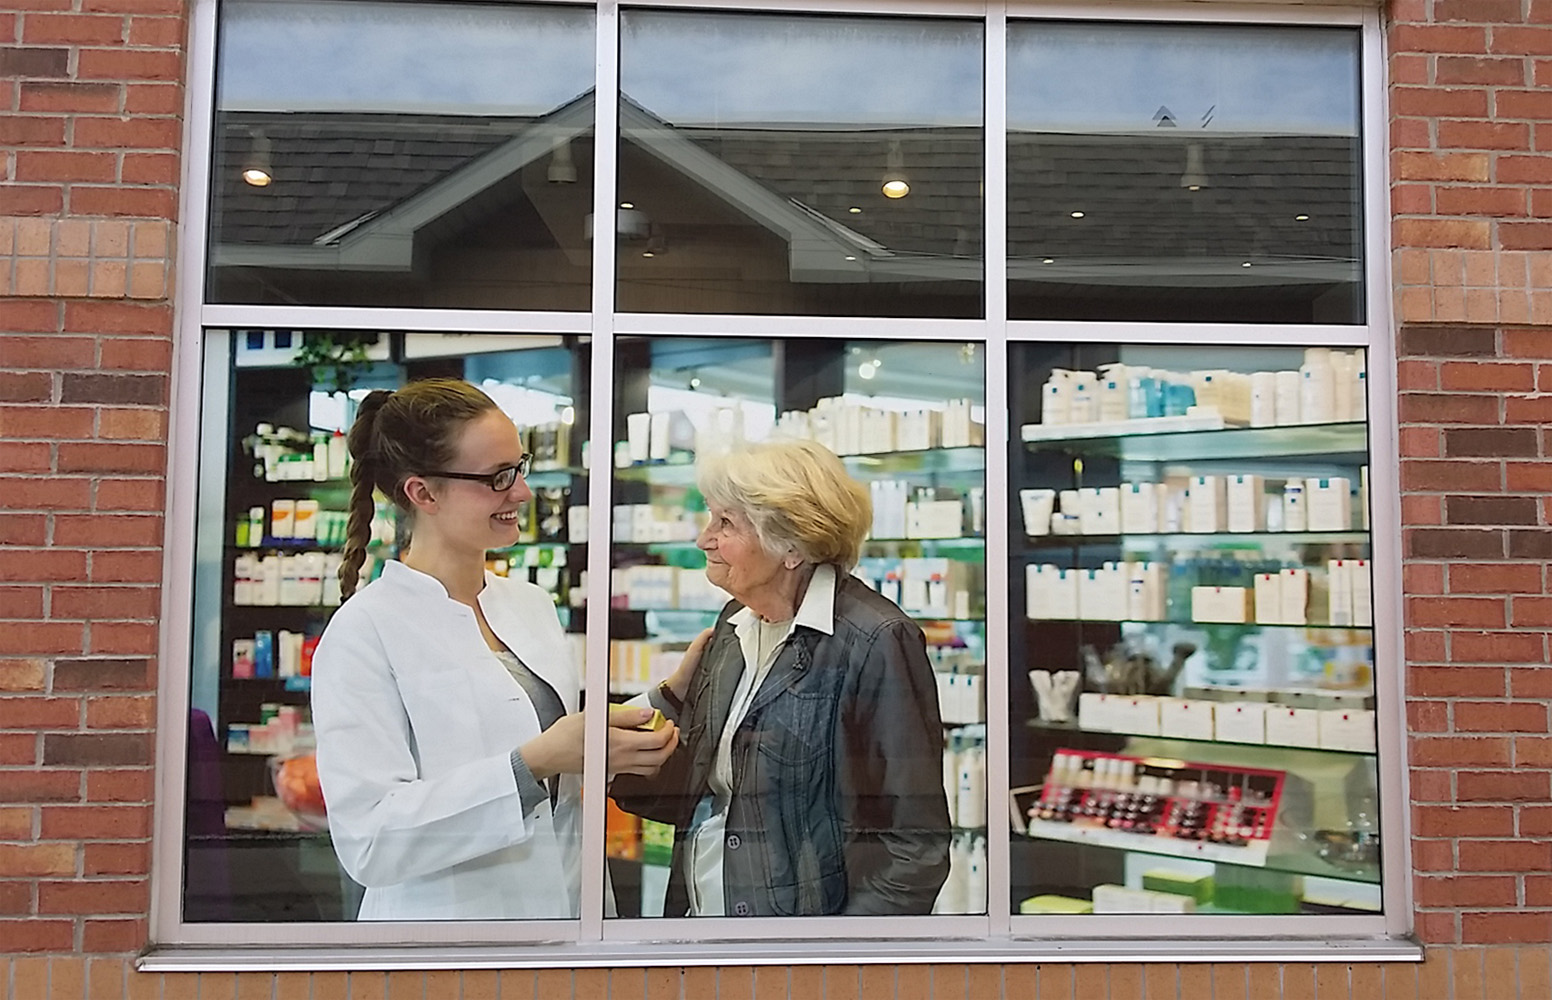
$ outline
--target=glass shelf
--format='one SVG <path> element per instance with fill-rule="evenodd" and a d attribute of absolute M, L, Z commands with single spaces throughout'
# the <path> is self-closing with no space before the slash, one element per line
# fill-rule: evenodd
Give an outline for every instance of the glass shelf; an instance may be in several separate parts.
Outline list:
<path fill-rule="evenodd" d="M 1076 722 L 1061 723 L 1029 718 L 1025 725 L 1033 730 L 1058 734 L 1116 738 L 1123 739 L 1167 739 L 1175 742 L 1237 748 L 1244 747 L 1278 751 L 1280 755 L 1288 753 L 1306 753 L 1322 755 L 1337 755 L 1353 757 L 1376 757 L 1375 751 L 1360 751 L 1302 746 L 1240 742 L 1221 740 L 1202 740 L 1173 736 L 1163 737 L 1143 736 L 1136 734 L 1080 728 Z"/>
<path fill-rule="evenodd" d="M 1112 456 L 1125 460 L 1150 461 L 1253 459 L 1305 456 L 1349 456 L 1355 461 L 1368 461 L 1367 425 L 1363 422 L 1352 422 L 1251 428 L 1212 426 L 1212 418 L 1155 418 L 1161 421 L 1178 420 L 1181 424 L 1143 424 L 1137 420 L 1119 423 L 1048 427 L 1038 424 L 1023 425 L 1022 436 L 1029 450 Z"/>
<path fill-rule="evenodd" d="M 1373 626 L 1343 625 L 1319 623 L 1292 624 L 1248 622 L 1206 622 L 1186 620 L 1084 619 L 1025 618 L 1029 623 L 1118 625 L 1123 624 L 1154 625 L 1168 625 L 1184 628 L 1217 628 L 1264 629 L 1310 629 L 1365 632 L 1372 631 Z"/>
<path fill-rule="evenodd" d="M 1023 544 L 1026 549 L 1068 548 L 1091 545 L 1129 548 L 1133 546 L 1162 547 L 1172 549 L 1181 549 L 1197 546 L 1225 550 L 1262 548 L 1264 543 L 1283 541 L 1296 545 L 1370 545 L 1371 533 L 1365 530 L 1323 532 L 1240 532 L 1218 533 L 1149 533 L 1023 536 Z"/>
<path fill-rule="evenodd" d="M 911 451 L 839 456 L 854 476 L 864 479 L 926 473 L 968 473 L 985 474 L 986 450 L 980 447 L 961 447 Z M 655 485 L 687 487 L 695 484 L 697 468 L 693 462 L 666 462 L 613 469 L 617 480 L 644 482 Z"/>
<path fill-rule="evenodd" d="M 533 469 L 524 480 L 530 488 L 564 487 L 572 485 L 573 479 L 587 476 L 587 470 L 573 467 L 560 467 L 558 468 Z"/>

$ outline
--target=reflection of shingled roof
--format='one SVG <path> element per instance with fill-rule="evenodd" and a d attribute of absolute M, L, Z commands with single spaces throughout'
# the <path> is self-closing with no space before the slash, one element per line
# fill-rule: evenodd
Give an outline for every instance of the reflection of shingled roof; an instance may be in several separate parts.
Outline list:
<path fill-rule="evenodd" d="M 1010 254 L 1015 258 L 1054 257 L 1104 259 L 1279 257 L 1349 260 L 1358 257 L 1358 144 L 1352 138 L 1303 136 L 1264 137 L 1161 130 L 1137 135 L 1013 134 L 1009 136 Z M 407 114 L 230 112 L 219 115 L 216 148 L 215 243 L 304 247 L 337 229 L 393 207 L 525 131 L 532 119 Z M 682 128 L 677 133 L 781 198 L 795 201 L 897 253 L 980 255 L 982 226 L 980 129 L 924 129 L 857 132 Z M 275 184 L 252 189 L 237 178 L 257 129 L 269 139 Z M 889 202 L 878 193 L 891 142 L 896 142 L 912 194 Z M 1208 184 L 1194 193 L 1181 187 L 1190 145 L 1198 145 Z"/>

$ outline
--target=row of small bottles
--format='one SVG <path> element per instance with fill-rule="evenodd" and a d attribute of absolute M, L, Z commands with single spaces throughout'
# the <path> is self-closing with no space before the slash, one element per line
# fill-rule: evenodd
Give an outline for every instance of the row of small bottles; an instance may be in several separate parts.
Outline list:
<path fill-rule="evenodd" d="M 304 431 L 286 426 L 259 423 L 244 443 L 254 458 L 253 475 L 270 482 L 293 481 L 322 481 L 345 479 L 348 475 L 351 462 L 344 434 L 340 431 Z"/>

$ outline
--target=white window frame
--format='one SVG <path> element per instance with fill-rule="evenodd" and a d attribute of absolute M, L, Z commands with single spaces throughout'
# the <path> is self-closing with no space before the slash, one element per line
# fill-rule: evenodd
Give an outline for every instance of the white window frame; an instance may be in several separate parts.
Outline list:
<path fill-rule="evenodd" d="M 218 0 L 195 0 L 191 18 L 169 446 L 167 535 L 160 637 L 158 761 L 150 951 L 140 965 L 153 970 L 571 967 L 630 965 L 1082 961 L 1181 961 L 1183 939 L 1191 961 L 1420 961 L 1412 930 L 1402 659 L 1400 520 L 1388 226 L 1386 63 L 1380 13 L 1374 7 L 1207 3 L 1072 3 L 881 0 L 654 0 L 625 7 L 717 11 L 889 14 L 980 20 L 984 31 L 985 222 L 984 317 L 958 320 L 615 313 L 615 243 L 595 239 L 590 312 L 217 305 L 204 302 Z M 1007 913 L 1010 832 L 996 805 L 1009 782 L 1009 722 L 1005 712 L 988 711 L 989 913 L 973 916 L 647 919 L 604 919 L 604 796 L 587 796 L 584 811 L 582 913 L 577 921 L 412 923 L 192 924 L 182 922 L 183 817 L 202 413 L 224 416 L 224 358 L 205 358 L 208 330 L 309 327 L 591 335 L 590 438 L 610 440 L 615 338 L 622 335 L 782 337 L 800 328 L 805 336 L 973 341 L 986 347 L 987 480 L 987 567 L 1009 565 L 1008 468 L 1003 456 L 1009 434 L 1007 348 L 1012 342 L 1052 340 L 1366 347 L 1369 353 L 1376 645 L 1388 663 L 1378 674 L 1383 915 L 1257 917 L 1253 937 L 1225 937 L 1237 928 L 1220 916 L 1089 916 L 1065 921 Z M 1361 29 L 1365 323 L 1350 325 L 1287 325 L 1008 321 L 1006 284 L 1007 22 L 1043 19 L 1216 24 L 1353 26 Z M 1010 614 L 1007 588 L 987 586 L 988 706 L 1008 704 Z M 617 102 L 595 100 L 594 217 L 609 218 L 615 209 Z M 599 0 L 596 9 L 596 94 L 618 93 L 620 2 Z M 592 476 L 589 489 L 590 537 L 609 538 L 610 476 Z M 586 733 L 585 785 L 603 787 L 605 733 L 600 714 Z M 599 544 L 587 552 L 592 604 L 606 605 L 611 550 Z M 585 639 L 588 662 L 608 661 L 607 616 L 591 616 Z M 592 702 L 607 700 L 607 672 L 594 669 L 585 682 Z"/>

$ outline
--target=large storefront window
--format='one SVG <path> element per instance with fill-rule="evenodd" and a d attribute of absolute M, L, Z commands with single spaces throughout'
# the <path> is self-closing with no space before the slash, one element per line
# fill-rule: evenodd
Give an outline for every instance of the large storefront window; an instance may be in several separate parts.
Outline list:
<path fill-rule="evenodd" d="M 188 585 L 164 655 L 167 702 L 189 720 L 182 789 L 161 830 L 158 942 L 207 946 L 520 945 L 542 962 L 670 940 L 693 961 L 760 940 L 811 942 L 845 960 L 874 939 L 1033 956 L 1055 939 L 1181 937 L 1396 940 L 1408 932 L 1400 791 L 1398 553 L 1391 416 L 1387 314 L 1372 273 L 1376 165 L 1363 159 L 1378 17 L 1358 11 L 1222 17 L 1191 9 L 1046 20 L 1032 9 L 734 11 L 701 7 L 245 0 L 200 0 L 210 132 L 201 289 L 188 323 L 176 452 L 200 457 L 169 516 Z M 383 390 L 396 391 L 398 432 L 352 452 L 347 434 L 361 413 L 387 413 Z M 473 574 L 440 574 L 425 553 L 457 553 Z"/>

